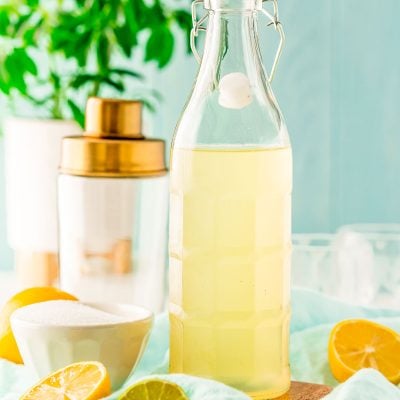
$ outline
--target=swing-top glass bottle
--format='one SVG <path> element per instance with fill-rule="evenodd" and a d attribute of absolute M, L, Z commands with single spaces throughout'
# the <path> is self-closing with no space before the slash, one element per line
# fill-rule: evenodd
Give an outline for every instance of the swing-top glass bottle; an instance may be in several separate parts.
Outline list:
<path fill-rule="evenodd" d="M 177 127 L 171 155 L 170 268 L 170 371 L 216 379 L 246 392 L 258 400 L 277 397 L 289 390 L 290 380 L 288 357 L 290 277 L 292 164 L 290 143 L 285 124 L 270 85 L 283 41 L 283 31 L 277 17 L 276 1 L 271 1 L 275 13 L 266 11 L 261 0 L 204 0 L 206 14 L 198 22 L 194 15 L 193 37 L 201 30 L 207 30 L 204 52 L 193 91 Z M 262 11 L 281 35 L 279 50 L 269 77 L 263 67 L 258 43 L 257 16 Z M 207 29 L 201 25 L 208 19 Z M 194 11 L 201 0 L 193 4 Z"/>

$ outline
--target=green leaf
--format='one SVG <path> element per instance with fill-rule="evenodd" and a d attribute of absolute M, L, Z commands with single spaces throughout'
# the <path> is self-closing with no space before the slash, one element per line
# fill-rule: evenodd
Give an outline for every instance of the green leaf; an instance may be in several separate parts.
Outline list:
<path fill-rule="evenodd" d="M 118 0 L 108 0 L 108 20 L 111 21 L 116 21 L 120 12 L 120 9 L 123 5 L 124 1 Z"/>
<path fill-rule="evenodd" d="M 100 82 L 101 80 L 101 76 L 97 74 L 80 74 L 75 77 L 71 83 L 71 87 L 77 89 L 89 82 Z"/>
<path fill-rule="evenodd" d="M 26 0 L 28 6 L 35 8 L 36 7 L 39 5 L 39 0 Z"/>
<path fill-rule="evenodd" d="M 122 82 L 113 80 L 111 78 L 107 77 L 102 77 L 101 82 L 115 89 L 119 92 L 124 92 L 125 87 L 124 86 Z"/>
<path fill-rule="evenodd" d="M 61 87 L 61 79 L 59 75 L 53 72 L 51 72 L 50 76 L 56 90 L 57 92 Z"/>
<path fill-rule="evenodd" d="M 154 105 L 149 99 L 141 98 L 140 100 L 147 109 L 153 113 L 157 110 L 156 109 Z"/>
<path fill-rule="evenodd" d="M 83 129 L 84 126 L 84 114 L 82 110 L 70 99 L 68 99 L 67 103 L 72 113 L 73 117 Z"/>
<path fill-rule="evenodd" d="M 35 35 L 37 31 L 37 28 L 35 27 L 28 29 L 24 32 L 23 37 L 23 39 L 26 45 L 34 45 L 35 43 Z"/>
<path fill-rule="evenodd" d="M 23 74 L 20 72 L 14 73 L 12 76 L 9 81 L 9 85 L 10 89 L 17 89 L 20 93 L 25 94 L 26 94 L 27 90 L 27 88 L 25 80 Z M 11 68 L 11 62 L 7 58 L 4 65 L 10 74 L 10 70 L 14 69 L 14 64 Z"/>
<path fill-rule="evenodd" d="M 117 40 L 117 42 L 123 51 L 126 57 L 130 57 L 132 52 L 132 47 L 138 42 L 134 43 L 136 40 L 136 36 L 132 42 L 131 33 L 131 32 L 128 26 L 129 25 L 123 25 L 125 26 L 115 28 L 114 33 Z"/>
<path fill-rule="evenodd" d="M 187 11 L 183 9 L 178 10 L 174 11 L 173 16 L 176 21 L 181 28 L 183 29 L 192 28 L 192 19 L 191 14 Z"/>
<path fill-rule="evenodd" d="M 88 60 L 88 55 L 92 37 L 92 31 L 87 31 L 82 34 L 77 41 L 71 41 L 69 45 L 66 49 L 65 54 L 68 57 L 73 57 L 77 60 L 79 67 L 86 67 Z"/>
<path fill-rule="evenodd" d="M 17 89 L 21 94 L 26 95 L 27 93 L 27 87 L 25 79 L 25 74 L 29 73 L 33 75 L 36 75 L 38 71 L 35 63 L 28 54 L 25 49 L 21 48 L 17 48 L 5 58 L 4 63 L 4 69 L 8 77 L 8 91 L 13 88 Z M 4 84 L 3 87 L 4 90 Z"/>
<path fill-rule="evenodd" d="M 37 67 L 35 63 L 24 48 L 15 48 L 11 54 L 6 58 L 6 64 L 8 59 L 8 65 L 7 69 L 10 75 L 14 76 L 19 74 L 20 72 L 23 76 L 25 73 L 29 73 L 33 75 L 37 75 Z M 18 68 L 18 71 L 12 69 L 12 67 Z"/>
<path fill-rule="evenodd" d="M 24 78 L 25 70 L 23 63 L 21 60 L 21 53 L 22 49 L 16 49 L 5 58 L 4 65 L 5 69 L 8 74 L 9 78 L 9 84 L 10 88 L 14 88 L 23 94 L 26 94 L 26 90 L 27 88 L 26 83 Z"/>
<path fill-rule="evenodd" d="M 86 66 L 88 62 L 88 55 L 92 42 L 94 32 L 90 27 L 86 27 L 86 30 L 82 31 L 75 28 L 71 28 L 71 26 L 75 26 L 75 22 L 70 26 L 65 25 L 65 22 L 70 20 L 66 17 L 62 17 L 64 25 L 60 25 L 57 29 L 53 29 L 51 33 L 51 49 L 54 51 L 61 51 L 66 57 L 75 59 L 80 67 Z"/>
<path fill-rule="evenodd" d="M 191 15 L 188 11 L 184 10 L 177 10 L 173 13 L 173 17 L 178 25 L 184 32 L 186 37 L 187 51 L 189 53 L 191 52 L 190 37 L 190 35 L 192 27 L 192 19 Z"/>
<path fill-rule="evenodd" d="M 54 97 L 50 95 L 40 99 L 35 97 L 28 94 L 27 93 L 26 98 L 27 98 L 35 104 L 35 105 L 42 106 L 46 105 L 47 102 L 53 98 Z"/>
<path fill-rule="evenodd" d="M 143 6 L 147 10 L 142 1 L 143 0 L 134 0 L 132 1 L 127 1 L 124 7 L 125 25 L 130 31 L 132 36 L 136 37 L 137 34 L 140 28 L 139 27 L 141 20 L 141 14 L 143 14 Z"/>
<path fill-rule="evenodd" d="M 44 21 L 44 18 L 40 18 L 36 24 L 30 28 L 26 29 L 23 35 L 23 39 L 24 41 L 27 46 L 32 45 L 36 45 L 36 41 L 35 39 L 37 35 L 41 33 L 39 30 L 42 25 Z"/>
<path fill-rule="evenodd" d="M 122 82 L 114 80 L 107 76 L 96 74 L 82 74 L 75 77 L 70 86 L 77 89 L 88 83 L 95 82 L 109 86 L 115 89 L 120 92 L 123 92 L 125 88 Z"/>
<path fill-rule="evenodd" d="M 61 27 L 58 28 L 60 29 L 53 29 L 51 32 L 51 48 L 54 50 L 65 50 L 64 47 L 69 43 L 71 38 L 71 34 L 69 31 L 65 30 Z"/>
<path fill-rule="evenodd" d="M 158 66 L 160 69 L 166 66 L 169 62 L 173 54 L 174 44 L 174 37 L 171 31 L 164 24 L 152 30 L 152 32 L 147 42 L 146 46 L 145 61 L 149 61 L 154 60 L 158 62 Z"/>
<path fill-rule="evenodd" d="M 122 24 L 114 29 L 114 32 L 117 42 L 127 57 L 131 57 L 132 49 L 133 47 L 137 46 L 138 42 L 137 36 L 139 31 L 139 21 L 136 11 L 132 2 L 128 1 L 124 3 L 123 14 L 125 18 Z M 141 2 L 141 0 L 133 0 L 136 1 Z"/>
<path fill-rule="evenodd" d="M 20 15 L 16 23 L 13 25 L 15 34 L 17 34 L 20 30 L 20 29 L 24 27 L 25 23 L 31 18 L 32 14 L 29 12 L 30 13 Z"/>
<path fill-rule="evenodd" d="M 71 30 L 76 30 L 78 34 L 83 31 L 87 31 L 91 27 L 97 22 L 97 18 L 93 18 L 93 14 L 88 10 L 84 9 L 74 13 L 66 12 L 61 12 L 59 18 L 58 22 L 57 29 L 71 33 Z"/>
<path fill-rule="evenodd" d="M 101 35 L 97 43 L 96 50 L 98 66 L 100 71 L 106 71 L 108 68 L 109 61 L 110 55 L 110 44 L 106 35 L 102 34 L 104 35 Z"/>
<path fill-rule="evenodd" d="M 137 32 L 150 26 L 148 19 L 151 15 L 151 9 L 147 6 L 143 0 L 128 0 L 126 4 L 125 11 L 125 15 L 129 26 L 131 27 L 137 24 Z"/>
<path fill-rule="evenodd" d="M 0 61 L 0 91 L 4 93 L 5 95 L 9 95 L 10 93 L 10 86 L 9 86 L 7 73 L 3 64 Z"/>
<path fill-rule="evenodd" d="M 110 73 L 114 73 L 120 75 L 126 75 L 140 80 L 144 80 L 144 76 L 136 71 L 123 69 L 117 68 L 112 68 L 111 70 L 110 68 Z"/>
<path fill-rule="evenodd" d="M 0 92 L 2 92 L 6 95 L 9 95 L 10 93 L 10 89 L 6 82 L 5 82 L 0 79 Z"/>
<path fill-rule="evenodd" d="M 16 49 L 18 50 L 14 50 L 20 55 L 18 55 L 20 59 L 24 66 L 25 71 L 26 71 L 35 76 L 36 76 L 38 72 L 36 64 L 26 51 L 27 50 L 21 49 Z"/>
<path fill-rule="evenodd" d="M 163 101 L 163 97 L 161 93 L 157 90 L 155 89 L 151 89 L 150 92 L 151 96 L 155 98 L 158 102 L 162 102 Z"/>
<path fill-rule="evenodd" d="M 1 10 L 0 11 L 0 35 L 7 35 L 7 29 L 9 26 L 10 22 L 7 10 L 5 9 Z"/>
<path fill-rule="evenodd" d="M 155 0 L 153 6 L 147 16 L 150 20 L 148 21 L 150 26 L 151 25 L 164 25 L 167 19 L 164 12 L 164 9 L 159 0 Z"/>

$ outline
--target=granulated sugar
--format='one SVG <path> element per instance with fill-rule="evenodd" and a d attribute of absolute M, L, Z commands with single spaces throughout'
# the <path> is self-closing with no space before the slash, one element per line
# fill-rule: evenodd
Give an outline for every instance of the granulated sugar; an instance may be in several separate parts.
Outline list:
<path fill-rule="evenodd" d="M 23 307 L 14 312 L 15 317 L 21 320 L 32 323 L 57 326 L 72 326 L 99 325 L 119 323 L 130 320 L 118 315 L 112 314 L 76 301 L 61 300 L 37 303 Z"/>

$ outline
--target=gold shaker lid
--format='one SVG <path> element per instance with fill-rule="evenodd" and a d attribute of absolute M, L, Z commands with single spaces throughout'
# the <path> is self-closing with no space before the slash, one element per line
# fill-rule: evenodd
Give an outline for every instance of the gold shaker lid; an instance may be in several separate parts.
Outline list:
<path fill-rule="evenodd" d="M 87 100 L 85 130 L 82 136 L 65 137 L 62 142 L 61 173 L 80 176 L 103 177 L 134 177 L 159 176 L 166 174 L 165 155 L 165 141 L 158 139 L 148 139 L 143 136 L 142 131 L 141 115 L 142 103 L 138 101 L 110 99 L 92 97 Z"/>
<path fill-rule="evenodd" d="M 140 139 L 144 137 L 141 132 L 142 128 L 141 114 L 142 104 L 140 101 L 123 100 L 113 99 L 107 99 L 95 97 L 89 97 L 86 107 L 86 116 L 84 136 L 112 138 L 119 138 Z"/>

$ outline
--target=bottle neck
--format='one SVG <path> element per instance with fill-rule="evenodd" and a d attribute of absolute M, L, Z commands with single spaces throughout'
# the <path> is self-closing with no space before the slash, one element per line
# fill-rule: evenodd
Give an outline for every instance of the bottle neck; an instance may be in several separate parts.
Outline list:
<path fill-rule="evenodd" d="M 202 61 L 199 74 L 199 79 L 212 80 L 216 85 L 224 75 L 231 73 L 241 73 L 246 75 L 252 85 L 257 86 L 263 86 L 267 85 L 267 81 L 260 54 L 257 29 L 257 14 L 256 10 L 210 10 L 206 39 Z"/>
<path fill-rule="evenodd" d="M 185 148 L 194 148 L 199 145 L 207 145 L 230 146 L 234 144 L 242 146 L 284 146 L 288 144 L 286 128 L 263 67 L 260 54 L 257 29 L 257 15 L 262 5 L 261 0 L 204 0 L 205 7 L 209 10 L 206 39 L 200 69 L 191 95 L 181 119 L 178 124 L 174 141 L 174 146 Z M 201 17 L 200 24 L 205 20 Z"/>

